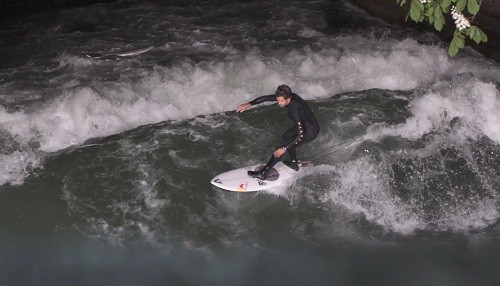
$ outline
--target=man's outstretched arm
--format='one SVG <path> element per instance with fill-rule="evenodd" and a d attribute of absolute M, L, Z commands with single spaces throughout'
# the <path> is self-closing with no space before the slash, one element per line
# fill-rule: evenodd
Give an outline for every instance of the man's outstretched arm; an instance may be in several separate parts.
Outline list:
<path fill-rule="evenodd" d="M 253 100 L 249 102 L 240 104 L 237 108 L 236 110 L 239 114 L 240 113 L 247 110 L 248 109 L 253 105 L 259 104 L 263 102 L 272 101 L 276 101 L 276 97 L 275 94 L 270 94 L 272 95 L 266 95 L 258 97 Z"/>

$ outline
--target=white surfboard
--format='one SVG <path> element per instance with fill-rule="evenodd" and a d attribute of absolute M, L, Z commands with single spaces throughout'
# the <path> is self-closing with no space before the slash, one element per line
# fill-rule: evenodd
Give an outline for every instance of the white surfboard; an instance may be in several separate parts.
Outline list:
<path fill-rule="evenodd" d="M 129 57 L 139 55 L 149 51 L 149 50 L 153 49 L 153 46 L 151 46 L 144 48 L 135 50 L 125 51 L 113 53 L 95 54 L 88 54 L 85 56 L 89 58 L 104 59 L 111 59 L 121 57 Z"/>
<path fill-rule="evenodd" d="M 154 46 L 150 46 L 145 48 L 129 51 L 120 52 L 113 54 L 120 57 L 122 57 L 133 56 L 141 54 L 146 52 L 152 49 L 153 47 Z"/>
<path fill-rule="evenodd" d="M 247 172 L 251 170 L 260 170 L 264 165 L 262 164 L 244 167 L 223 173 L 216 176 L 210 182 L 215 186 L 225 190 L 237 192 L 252 192 L 266 190 L 280 185 L 297 174 L 301 171 L 296 171 L 290 168 L 281 162 L 278 162 L 268 174 L 267 180 L 262 180 L 248 176 Z"/>

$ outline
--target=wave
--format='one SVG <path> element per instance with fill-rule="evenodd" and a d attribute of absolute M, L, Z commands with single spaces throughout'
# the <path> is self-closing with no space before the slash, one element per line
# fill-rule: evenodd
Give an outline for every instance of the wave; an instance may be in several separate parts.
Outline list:
<path fill-rule="evenodd" d="M 377 88 L 395 90 L 411 90 L 455 83 L 451 78 L 463 74 L 464 82 L 450 91 L 461 99 L 466 100 L 464 89 L 474 97 L 457 110 L 435 111 L 453 118 L 466 114 L 467 122 L 475 126 L 474 133 L 484 134 L 498 142 L 498 116 L 493 112 L 498 104 L 498 92 L 494 84 L 487 82 L 499 79 L 499 68 L 480 58 L 470 57 L 459 59 L 449 59 L 441 47 L 422 45 L 411 39 L 400 40 L 361 36 L 341 36 L 324 38 L 309 31 L 307 37 L 319 37 L 318 42 L 298 50 L 269 51 L 265 48 L 236 53 L 233 46 L 229 51 L 216 46 L 218 56 L 222 50 L 225 58 L 214 57 L 209 60 L 195 62 L 183 56 L 165 66 L 143 66 L 139 59 L 116 63 L 109 61 L 102 62 L 65 54 L 58 56 L 59 66 L 47 71 L 48 83 L 41 92 L 38 85 L 18 91 L 15 84 L 4 84 L 0 89 L 3 98 L 9 98 L 11 94 L 21 93 L 35 99 L 27 108 L 0 108 L 0 122 L 2 131 L 21 143 L 36 142 L 37 147 L 31 153 L 43 152 L 48 153 L 83 144 L 86 140 L 117 134 L 144 125 L 170 120 L 184 120 L 198 116 L 233 110 L 240 103 L 260 95 L 272 93 L 278 84 L 287 83 L 298 93 L 306 99 L 315 100 L 328 98 L 339 93 Z M 415 136 L 427 132 L 429 126 L 422 126 L 429 111 L 425 104 L 432 108 L 446 100 L 446 94 L 428 94 L 411 102 L 414 114 L 414 126 L 408 124 L 387 129 L 382 132 L 413 132 Z M 483 114 L 481 118 L 475 117 L 477 113 Z M 28 169 L 31 163 L 25 165 L 24 171 Z M 19 178 L 11 181 L 19 184 Z M 469 81 L 474 76 L 477 81 Z"/>
<path fill-rule="evenodd" d="M 59 89 L 52 99 L 29 111 L 25 110 L 10 112 L 5 109 L 0 110 L 0 120 L 6 130 L 13 135 L 29 140 L 38 139 L 42 151 L 51 152 L 82 143 L 87 139 L 119 133 L 141 125 L 170 120 L 180 120 L 213 113 L 232 110 L 239 103 L 259 95 L 271 93 L 280 83 L 288 83 L 306 99 L 316 99 L 327 98 L 342 92 L 378 88 L 396 90 L 407 90 L 431 83 L 449 74 L 454 64 L 444 54 L 442 49 L 418 45 L 415 41 L 407 40 L 403 43 L 395 41 L 389 44 L 382 40 L 370 40 L 370 45 L 385 45 L 379 50 L 372 50 L 369 55 L 364 51 L 346 51 L 341 53 L 338 49 L 325 49 L 315 52 L 306 47 L 303 51 L 292 51 L 279 58 L 271 58 L 254 51 L 237 60 L 194 63 L 188 62 L 179 62 L 170 67 L 157 67 L 152 70 L 140 69 L 115 81 L 101 82 L 93 72 L 106 67 L 86 59 L 61 57 L 62 65 L 67 65 L 74 77 L 73 82 L 65 76 L 51 80 L 59 83 Z M 350 38 L 339 41 L 358 42 L 363 38 Z M 81 71 L 89 72 L 82 79 Z M 35 95 L 37 90 L 31 90 Z"/>

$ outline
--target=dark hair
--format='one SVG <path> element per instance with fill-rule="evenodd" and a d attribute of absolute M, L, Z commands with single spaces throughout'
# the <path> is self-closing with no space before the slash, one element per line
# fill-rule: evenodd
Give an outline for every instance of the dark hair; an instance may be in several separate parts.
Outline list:
<path fill-rule="evenodd" d="M 291 98 L 292 94 L 292 92 L 289 86 L 285 85 L 279 85 L 275 93 L 275 96 L 278 97 L 282 97 L 286 99 Z"/>

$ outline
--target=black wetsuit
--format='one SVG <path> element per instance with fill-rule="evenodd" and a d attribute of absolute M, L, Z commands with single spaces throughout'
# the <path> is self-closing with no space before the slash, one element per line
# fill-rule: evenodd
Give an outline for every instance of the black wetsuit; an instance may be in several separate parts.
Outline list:
<path fill-rule="evenodd" d="M 306 143 L 313 141 L 318 135 L 320 130 L 318 122 L 312 111 L 303 99 L 293 92 L 290 103 L 286 107 L 290 119 L 294 122 L 294 126 L 282 134 L 282 140 L 277 148 L 285 147 L 289 154 L 292 162 L 297 165 L 296 148 Z M 277 97 L 273 94 L 259 97 L 249 102 L 252 105 L 258 104 L 263 102 L 272 101 L 277 101 Z M 267 173 L 275 164 L 281 160 L 281 157 L 277 158 L 272 156 L 269 162 L 262 170 L 264 178 Z"/>

